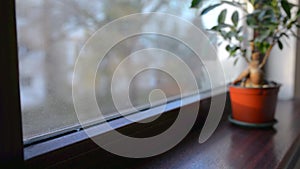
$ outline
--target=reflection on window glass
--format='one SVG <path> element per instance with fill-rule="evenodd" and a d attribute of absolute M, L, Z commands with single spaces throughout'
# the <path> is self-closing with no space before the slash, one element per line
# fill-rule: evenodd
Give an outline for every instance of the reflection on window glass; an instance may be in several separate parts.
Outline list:
<path fill-rule="evenodd" d="M 80 50 L 88 38 L 98 29 L 117 18 L 135 13 L 152 12 L 165 12 L 182 17 L 201 28 L 201 22 L 193 10 L 189 8 L 189 1 L 149 0 L 55 0 L 16 0 L 19 53 L 19 61 L 22 111 L 23 117 L 23 130 L 24 140 L 59 131 L 66 128 L 79 125 L 74 108 L 72 97 L 72 79 L 75 62 Z M 180 57 L 191 69 L 196 77 L 200 91 L 209 89 L 210 84 L 204 67 L 193 52 L 182 43 L 172 38 L 149 34 L 131 37 L 121 42 L 109 51 L 101 64 L 97 74 L 95 91 L 97 100 L 105 115 L 109 116 L 117 113 L 110 94 L 110 83 L 115 69 L 127 56 L 136 51 L 146 48 L 157 48 L 169 51 Z M 140 106 L 149 104 L 149 94 L 155 89 L 161 89 L 167 97 L 175 98 L 180 92 L 176 82 L 166 73 L 152 70 L 148 70 L 137 75 L 132 81 L 129 91 L 129 96 L 133 106 Z M 179 25 L 174 26 L 161 18 L 160 20 L 144 22 L 142 26 L 150 26 L 176 32 L 185 33 L 188 37 L 188 28 L 184 28 Z M 169 66 L 178 74 L 183 77 L 180 67 L 168 62 L 165 56 L 157 56 L 152 63 Z M 123 80 L 127 80 L 126 72 L 131 72 L 131 66 L 124 70 Z M 132 60 L 132 68 L 144 60 Z M 119 96 L 124 95 L 121 83 L 119 83 Z M 117 36 L 119 30 L 111 30 L 111 36 Z M 193 92 L 187 87 L 183 92 Z M 128 103 L 124 103 L 123 108 L 128 108 Z M 162 99 L 158 96 L 157 100 Z"/>

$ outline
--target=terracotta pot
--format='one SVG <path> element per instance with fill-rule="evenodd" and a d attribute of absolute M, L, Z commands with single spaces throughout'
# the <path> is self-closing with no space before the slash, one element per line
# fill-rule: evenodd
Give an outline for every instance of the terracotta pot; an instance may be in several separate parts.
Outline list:
<path fill-rule="evenodd" d="M 260 88 L 246 88 L 238 86 L 233 86 L 232 84 L 229 88 L 232 110 L 232 118 L 239 121 L 249 123 L 257 123 L 255 124 L 264 123 L 268 123 L 274 121 L 274 116 L 277 103 L 277 97 L 280 85 L 276 84 L 274 87 Z"/>

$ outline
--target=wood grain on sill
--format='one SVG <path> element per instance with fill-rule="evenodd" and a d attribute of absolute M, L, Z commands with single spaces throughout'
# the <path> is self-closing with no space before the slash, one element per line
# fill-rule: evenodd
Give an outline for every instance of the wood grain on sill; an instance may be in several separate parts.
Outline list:
<path fill-rule="evenodd" d="M 278 122 L 273 129 L 250 129 L 238 127 L 231 124 L 225 120 L 219 127 L 214 135 L 204 144 L 199 144 L 197 141 L 199 133 L 193 132 L 189 138 L 185 139 L 182 145 L 161 156 L 146 160 L 145 162 L 134 168 L 141 168 L 145 169 L 150 168 L 170 168 L 174 169 L 179 168 L 200 169 L 211 168 L 234 168 L 238 169 L 251 168 L 264 168 L 268 169 L 273 168 L 288 168 L 292 167 L 294 159 L 298 159 L 299 151 L 298 152 L 300 133 L 300 100 L 296 100 L 292 101 L 279 101 L 277 108 L 276 116 Z"/>
<path fill-rule="evenodd" d="M 253 168 L 265 169 L 282 168 L 291 168 L 297 161 L 299 154 L 298 148 L 300 147 L 300 100 L 294 100 L 292 101 L 279 101 L 277 106 L 276 117 L 278 122 L 273 129 L 250 129 L 238 127 L 233 125 L 228 122 L 227 117 L 230 112 L 230 107 L 226 109 L 224 114 L 223 119 L 218 128 L 211 138 L 206 142 L 202 144 L 198 143 L 199 134 L 205 117 L 198 118 L 198 123 L 188 136 L 178 145 L 166 153 L 154 157 L 142 159 L 133 159 L 120 157 L 109 153 L 91 143 L 84 143 L 76 148 L 65 148 L 60 151 L 55 151 L 52 156 L 53 160 L 51 167 L 56 169 L 61 168 L 111 168 L 115 169 L 120 168 L 148 169 L 152 168 L 159 169 L 166 169 L 170 168 L 175 169 L 199 169 L 232 168 L 236 169 Z M 83 154 L 70 158 L 74 152 L 79 152 L 80 147 L 92 150 Z M 44 161 L 40 159 L 32 160 L 32 166 L 36 166 L 50 160 L 46 155 Z M 144 128 L 142 132 L 149 133 L 156 133 L 154 128 Z M 200 107 L 202 112 L 207 112 L 208 103 L 203 103 Z M 130 131 L 135 129 L 129 127 L 126 131 Z M 159 125 L 156 127 L 160 129 L 164 127 Z M 175 114 L 170 112 L 170 117 Z M 59 162 L 53 162 L 62 160 Z"/>

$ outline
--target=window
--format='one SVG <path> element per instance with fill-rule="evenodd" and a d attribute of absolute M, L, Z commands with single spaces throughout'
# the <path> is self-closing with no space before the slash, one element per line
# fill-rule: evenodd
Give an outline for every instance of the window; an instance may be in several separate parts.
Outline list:
<path fill-rule="evenodd" d="M 19 56 L 20 84 L 21 93 L 23 129 L 23 137 L 26 144 L 51 136 L 65 133 L 70 129 L 79 128 L 76 115 L 74 111 L 71 98 L 72 76 L 75 61 L 80 49 L 86 40 L 98 28 L 119 17 L 138 12 L 147 12 L 154 11 L 165 12 L 185 18 L 199 27 L 202 27 L 202 21 L 188 8 L 189 2 L 147 1 L 90 1 L 87 3 L 84 1 L 75 1 L 61 0 L 47 1 L 39 0 L 35 1 L 29 0 L 24 1 L 18 0 L 16 2 Z M 140 49 L 157 47 L 163 49 L 172 51 L 188 64 L 196 76 L 200 92 L 209 89 L 209 82 L 205 68 L 201 64 L 196 64 L 193 52 L 185 45 L 171 38 L 157 35 L 146 34 L 128 38 L 118 44 L 108 52 L 106 59 L 102 62 L 103 66 L 99 66 L 96 83 L 97 85 L 96 91 L 99 104 L 105 104 L 104 108 L 108 116 L 115 117 L 116 113 L 112 104 L 111 96 L 106 94 L 112 73 L 107 71 L 114 68 L 117 64 L 129 54 Z M 133 105 L 141 109 L 150 107 L 148 97 L 153 89 L 159 89 L 163 90 L 169 100 L 176 99 L 179 92 L 175 84 L 173 79 L 162 72 L 150 70 L 137 75 L 133 80 L 130 90 Z M 185 28 L 181 28 L 173 25 L 165 28 L 173 31 L 182 31 L 187 32 Z M 13 80 L 3 84 L 14 91 L 15 85 L 9 86 L 10 82 L 14 85 Z M 11 72 L 14 77 L 14 72 L 8 71 L 13 65 L 8 64 L 2 72 Z M 155 95 L 154 99 L 159 103 L 164 101 L 160 95 Z M 157 64 L 164 63 L 164 55 L 157 58 Z M 231 70 L 226 68 L 228 72 L 228 82 L 233 76 Z M 193 92 L 189 88 L 185 88 L 185 93 Z M 175 70 L 180 74 L 177 66 L 173 64 Z M 15 94 L 7 94 L 16 97 L 19 95 Z M 172 65 L 165 61 L 166 66 Z M 15 112 L 19 113 L 16 106 Z M 104 98 L 107 102 L 101 102 Z M 124 104 L 124 110 L 128 106 Z M 16 121 L 15 124 L 22 124 Z M 146 21 L 145 26 L 149 26 Z M 124 71 L 129 71 L 130 67 Z M 17 103 L 16 100 L 11 103 Z M 17 137 L 15 140 L 20 141 Z"/>
<path fill-rule="evenodd" d="M 26 144 L 45 138 L 66 132 L 80 127 L 74 108 L 72 97 L 72 82 L 74 67 L 81 48 L 97 29 L 120 17 L 135 13 L 156 12 L 163 12 L 181 17 L 193 23 L 199 27 L 203 27 L 200 19 L 193 10 L 189 9 L 190 2 L 186 1 L 130 0 L 105 0 L 101 1 L 91 0 L 87 2 L 82 0 L 16 0 L 16 6 L 19 54 L 20 85 L 23 127 L 23 137 Z M 185 62 L 195 75 L 199 91 L 205 91 L 211 88 L 206 70 L 202 63 L 189 47 L 178 41 L 169 37 L 151 34 L 146 34 L 127 38 L 116 45 L 109 51 L 99 66 L 96 80 L 95 91 L 98 103 L 107 119 L 119 116 L 115 107 L 110 90 L 112 76 L 123 60 L 131 54 L 142 49 L 157 48 L 172 52 L 178 56 Z M 137 74 L 132 80 L 128 77 L 134 66 L 145 64 L 145 58 L 128 61 L 130 65 L 122 69 L 123 75 L 115 89 L 117 96 L 122 98 L 127 96 L 127 90 L 122 82 L 132 81 L 128 91 L 131 103 L 126 101 L 120 105 L 121 109 L 127 110 L 131 104 L 138 109 L 150 108 L 149 94 L 153 94 L 151 99 L 158 104 L 162 103 L 165 98 L 171 100 L 179 97 L 180 91 L 174 79 L 165 72 L 154 70 L 146 70 Z M 150 20 L 142 23 L 141 27 L 154 27 L 154 29 L 165 29 L 171 32 L 182 33 L 189 37 L 188 28 L 170 22 L 162 18 L 158 20 Z M 163 54 L 152 58 L 152 64 L 160 65 L 169 68 L 181 78 L 185 78 L 185 75 L 179 67 L 178 63 L 171 63 Z M 87 109 L 86 121 L 96 120 L 98 115 Z M 181 93 L 188 94 L 196 91 L 187 82 L 186 86 Z M 82 75 L 89 79 L 89 65 L 82 70 Z M 118 37 L 119 29 L 110 31 L 111 37 Z M 82 84 L 87 81 L 74 82 L 73 85 Z M 83 98 L 86 91 L 82 91 Z M 158 92 L 163 91 L 164 95 Z"/>
<path fill-rule="evenodd" d="M 21 106 L 22 110 L 23 140 L 26 146 L 44 139 L 81 129 L 74 107 L 72 91 L 72 87 L 78 85 L 92 86 L 86 79 L 91 79 L 90 66 L 83 67 L 81 71 L 82 81 L 73 80 L 73 75 L 76 62 L 81 51 L 87 41 L 100 28 L 121 17 L 136 13 L 159 12 L 177 16 L 190 22 L 201 29 L 208 27 L 211 20 L 216 18 L 215 14 L 208 15 L 205 19 L 201 20 L 196 11 L 189 8 L 191 2 L 187 1 L 132 0 L 105 0 L 101 1 L 93 0 L 88 2 L 81 0 L 16 0 L 16 14 L 18 38 Z M 108 51 L 103 60 L 98 66 L 95 82 L 95 93 L 98 104 L 106 118 L 99 118 L 97 113 L 87 107 L 85 121 L 93 124 L 116 118 L 121 116 L 115 105 L 110 88 L 114 86 L 113 90 L 118 98 L 125 98 L 129 96 L 129 101 L 120 102 L 119 108 L 128 114 L 147 109 L 180 98 L 180 94 L 187 96 L 196 92 L 204 92 L 211 88 L 211 80 L 203 63 L 189 46 L 171 37 L 154 34 L 143 34 L 129 37 L 121 41 Z M 140 72 L 133 78 L 130 77 L 134 68 L 143 65 L 149 66 L 154 65 L 169 69 L 181 79 L 185 79 L 187 74 L 182 71 L 182 66 L 178 63 L 170 61 L 168 53 L 161 53 L 153 56 L 148 60 L 142 57 L 128 60 L 128 66 L 119 68 L 122 62 L 134 54 L 144 49 L 153 49 L 153 48 L 171 52 L 182 60 L 192 72 L 198 86 L 194 88 L 187 79 L 184 88 L 180 88 L 173 77 L 162 71 L 151 69 Z M 121 28 L 110 30 L 108 34 L 115 39 L 125 29 L 131 29 L 131 27 L 138 26 L 142 29 L 150 27 L 157 30 L 161 29 L 176 34 L 182 34 L 188 39 L 194 38 L 190 33 L 190 28 L 162 18 L 150 19 L 136 25 L 126 25 Z M 117 68 L 122 74 L 116 85 L 112 85 L 112 79 Z M 227 83 L 235 76 L 237 71 L 226 68 Z M 97 52 L 103 53 L 107 51 L 100 48 L 104 42 L 96 42 Z M 213 43 L 217 43 L 216 35 L 207 33 Z M 203 40 L 198 46 L 210 46 L 209 42 Z M 212 53 L 204 53 L 205 59 L 209 61 Z M 88 91 L 81 90 L 83 100 Z M 223 56 L 221 62 L 229 62 Z M 126 87 L 127 82 L 130 82 L 130 87 Z M 214 66 L 211 62 L 207 62 L 210 66 Z M 135 109 L 132 109 L 131 103 Z"/>
<path fill-rule="evenodd" d="M 3 136 L 0 142 L 1 145 L 5 145 L 0 150 L 0 156 L 1 162 L 11 159 L 18 159 L 18 162 L 23 161 L 23 152 L 21 133 L 21 127 L 19 103 L 18 84 L 16 68 L 17 63 L 16 58 L 16 50 L 15 42 L 16 34 L 14 31 L 14 9 L 15 5 L 13 0 L 2 1 L 0 8 L 2 12 L 0 16 L 0 21 L 5 24 L 1 27 L 0 36 L 0 41 L 1 45 L 0 52 L 3 57 L 0 57 L 0 73 L 2 78 L 0 92 L 0 130 Z M 29 36 L 27 40 L 34 39 L 34 44 L 38 46 L 42 46 L 41 51 L 30 45 L 21 43 L 22 35 L 23 26 L 28 25 L 33 17 L 41 17 L 35 13 L 38 8 L 46 7 L 47 2 L 41 1 L 26 0 L 25 2 L 17 1 L 19 43 L 18 44 L 20 65 L 19 66 L 21 76 L 19 80 L 21 88 L 21 94 L 23 114 L 23 121 L 24 121 L 26 109 L 30 112 L 30 110 L 34 110 L 35 103 L 50 95 L 43 96 L 43 92 L 49 90 L 45 84 L 46 80 L 44 79 L 46 75 L 45 71 L 41 71 L 45 66 L 46 62 L 39 60 L 45 58 L 45 54 L 48 49 L 43 48 L 44 39 L 39 37 L 39 33 L 35 26 L 27 31 L 35 32 Z M 24 134 L 25 142 L 42 135 L 47 135 L 61 131 L 68 126 L 72 126 L 78 122 L 74 121 L 73 123 L 66 124 L 60 119 L 62 123 L 52 128 L 47 125 L 47 131 L 37 130 L 26 136 Z M 124 45 L 133 41 L 147 41 L 151 38 L 154 42 L 162 40 L 160 45 L 165 45 L 162 42 L 167 42 L 176 46 L 181 46 L 172 40 L 162 37 L 157 41 L 158 37 L 148 36 L 143 36 L 139 37 L 133 37 L 123 44 Z M 141 81 L 146 81 L 145 77 L 154 77 L 165 76 L 154 71 L 147 71 L 144 76 L 136 76 Z M 33 120 L 47 121 L 48 119 L 37 114 L 37 118 Z M 147 100 L 136 100 L 135 105 L 143 105 Z M 153 4 L 144 8 L 150 11 L 156 9 Z M 167 93 L 169 97 L 176 96 L 176 91 Z M 44 107 L 32 112 L 39 113 L 43 113 Z M 23 122 L 23 129 L 31 125 L 36 125 L 33 123 L 27 123 L 27 126 Z M 163 4 L 172 6 L 173 2 L 163 2 Z M 170 13 L 177 14 L 177 8 L 174 8 L 174 11 L 169 11 Z M 72 63 L 72 57 L 68 58 L 67 63 Z M 199 90 L 205 90 L 205 85 L 203 85 Z M 158 9 L 166 10 L 163 5 Z M 23 19 L 30 14 L 29 20 Z M 31 127 L 31 129 L 38 129 L 39 126 Z M 36 69 L 30 69 L 29 66 L 36 67 Z M 77 155 L 75 148 L 73 157 Z M 196 18 L 193 22 L 200 23 Z M 187 17 L 184 13 L 182 12 L 182 17 Z M 80 44 L 82 44 L 85 39 L 81 39 Z M 77 51 L 80 46 L 71 51 Z M 120 15 L 110 18 L 113 20 Z M 16 161 L 12 161 L 14 165 L 17 165 Z M 202 80 L 202 76 L 199 80 L 201 85 Z M 48 12 L 42 12 L 38 14 L 44 14 Z M 184 49 L 185 53 L 190 49 Z M 173 83 L 161 83 L 171 85 Z M 22 5 L 23 14 L 20 9 Z M 115 48 L 112 53 L 117 52 Z M 172 81 L 172 79 L 168 79 L 165 81 Z M 80 1 L 73 1 L 80 4 Z M 116 48 L 121 48 L 119 44 Z M 161 98 L 156 98 L 159 102 Z M 67 3 L 72 1 L 63 1 Z M 64 156 L 60 158 L 65 160 Z M 58 155 L 53 153 L 52 156 Z M 90 29 L 92 26 L 88 24 Z M 205 70 L 201 73 L 205 74 Z M 41 44 L 36 44 L 37 41 Z M 71 145 L 74 141 L 69 143 Z M 52 161 L 49 163 L 56 163 Z M 56 11 L 52 12 L 57 14 Z M 50 113 L 47 117 L 51 116 Z M 163 77 L 161 80 L 165 80 Z M 164 88 L 166 85 L 162 85 Z M 58 1 L 52 2 L 57 3 Z M 36 91 L 32 90 L 39 89 Z M 152 89 L 151 87 L 148 91 Z M 68 110 L 67 112 L 72 112 Z"/>

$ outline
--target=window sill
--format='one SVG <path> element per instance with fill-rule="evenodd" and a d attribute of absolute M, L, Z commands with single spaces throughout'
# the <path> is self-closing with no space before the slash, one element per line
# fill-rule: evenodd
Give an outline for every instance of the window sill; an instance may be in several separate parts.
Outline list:
<path fill-rule="evenodd" d="M 100 156 L 102 161 L 106 157 L 111 160 L 117 157 L 109 153 L 99 147 L 93 142 L 83 130 L 80 131 L 74 132 L 55 138 L 35 143 L 24 148 L 25 165 L 30 168 L 40 167 L 44 168 L 45 167 L 55 166 L 59 164 L 67 164 L 75 158 L 86 158 L 87 154 L 96 153 L 99 158 Z M 182 106 L 186 106 L 200 102 L 200 107 L 198 117 L 195 126 L 202 126 L 206 118 L 209 107 L 211 95 L 210 90 L 197 95 L 186 97 L 180 100 L 177 100 L 167 103 L 165 111 L 163 112 L 156 111 L 156 108 L 151 109 L 140 112 L 137 117 L 135 113 L 130 116 L 135 116 L 135 121 L 140 121 L 154 116 L 161 115 L 157 120 L 145 125 L 141 125 L 128 120 L 125 118 L 119 118 L 108 122 L 112 128 L 128 135 L 143 137 L 147 137 L 150 135 L 155 135 L 162 132 L 170 126 L 176 118 L 178 111 Z M 97 136 L 107 133 L 110 129 L 104 127 L 99 124 L 86 129 L 93 132 Z M 215 92 L 218 95 L 222 94 L 222 89 Z M 158 105 L 157 109 L 162 110 Z M 98 160 L 94 161 L 94 162 L 98 162 Z M 88 163 L 93 164 L 93 162 Z"/>
<path fill-rule="evenodd" d="M 292 168 L 296 163 L 300 153 L 299 149 L 300 145 L 300 100 L 284 101 L 279 101 L 276 114 L 278 122 L 273 129 L 264 130 L 260 129 L 250 129 L 238 127 L 231 124 L 227 121 L 227 116 L 231 109 L 227 105 L 223 119 L 213 136 L 206 142 L 202 144 L 198 144 L 199 132 L 206 116 L 204 112 L 209 108 L 209 99 L 203 99 L 201 102 L 201 113 L 194 128 L 190 133 L 179 145 L 167 152 L 158 156 L 142 159 L 132 159 L 120 157 L 109 153 L 100 148 L 88 139 L 80 139 L 80 137 L 86 137 L 81 131 L 82 136 L 77 135 L 72 137 L 69 136 L 69 140 L 78 140 L 71 146 L 67 146 L 49 153 L 31 158 L 26 161 L 29 166 L 64 168 L 86 168 L 98 166 L 106 168 L 141 168 L 145 169 L 150 168 L 244 168 Z M 63 144 L 63 138 L 61 138 L 61 144 Z M 161 128 L 158 124 L 156 128 Z M 150 130 L 144 129 L 148 133 Z"/>
<path fill-rule="evenodd" d="M 277 168 L 294 168 L 300 155 L 300 99 L 297 100 L 283 101 L 278 102 L 276 113 L 276 118 L 278 122 L 273 128 L 265 129 L 242 128 L 229 123 L 227 119 L 229 110 L 226 110 L 223 117 L 223 120 L 214 134 L 208 141 L 202 144 L 198 144 L 199 131 L 192 132 L 179 146 L 165 154 L 153 158 L 147 159 L 131 168 L 141 169 L 160 168 L 199 168 L 203 169 L 218 168 L 258 168 L 262 169 Z"/>

